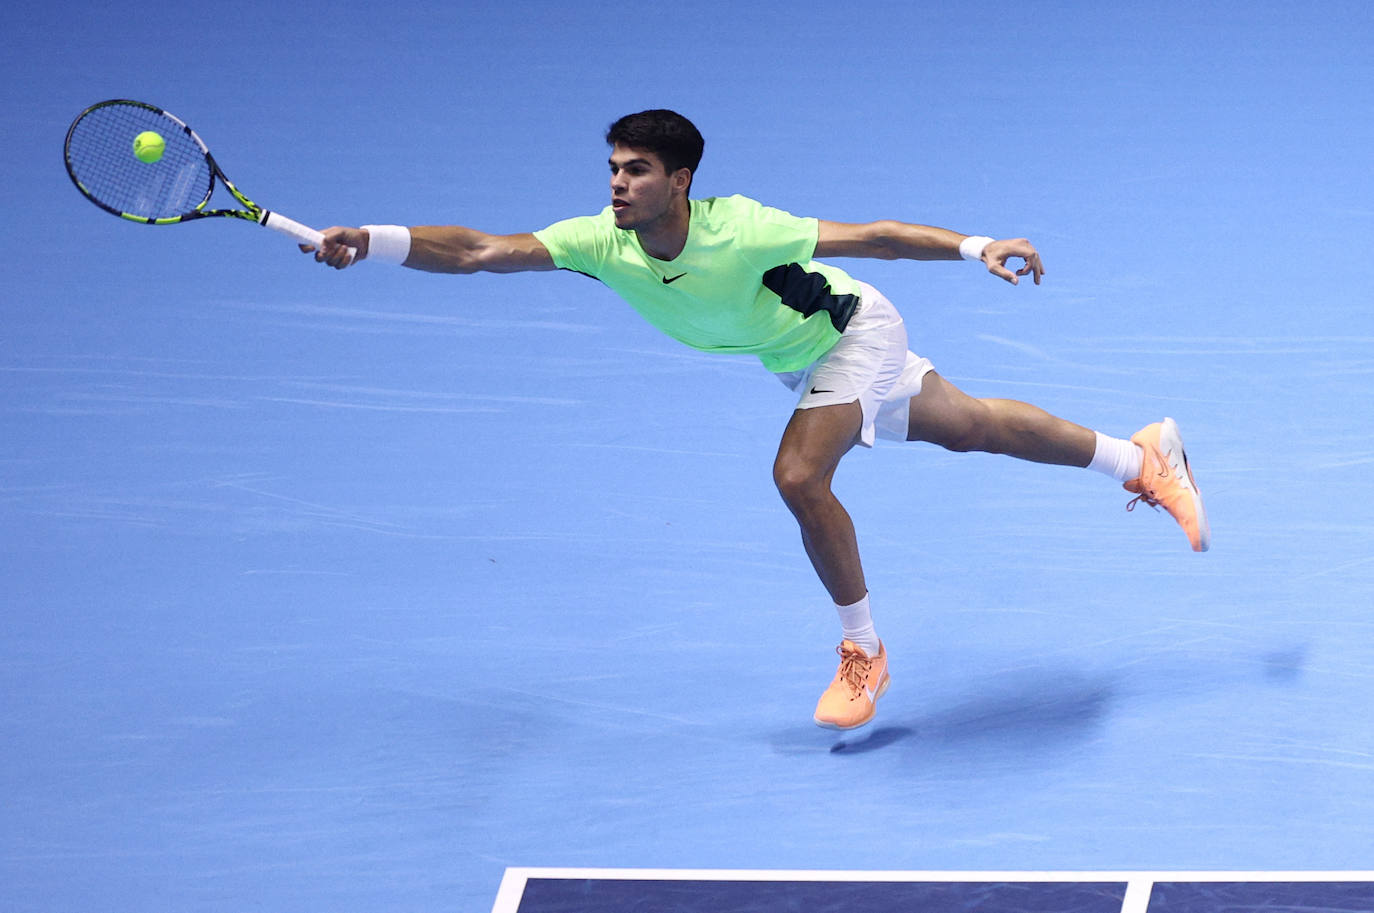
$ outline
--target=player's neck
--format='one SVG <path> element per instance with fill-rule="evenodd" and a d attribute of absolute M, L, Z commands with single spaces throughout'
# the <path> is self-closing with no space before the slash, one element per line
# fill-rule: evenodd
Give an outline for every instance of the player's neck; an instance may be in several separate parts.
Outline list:
<path fill-rule="evenodd" d="M 641 246 L 645 253 L 657 260 L 672 261 L 685 249 L 690 226 L 690 205 L 685 195 L 674 199 L 673 203 L 663 215 L 649 223 L 635 229 Z"/>

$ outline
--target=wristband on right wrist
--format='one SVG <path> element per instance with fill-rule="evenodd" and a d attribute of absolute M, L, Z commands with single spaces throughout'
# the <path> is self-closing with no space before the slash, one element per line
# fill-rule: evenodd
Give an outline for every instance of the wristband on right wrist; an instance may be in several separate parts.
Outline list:
<path fill-rule="evenodd" d="M 987 245 L 995 239 L 984 236 L 970 236 L 963 239 L 959 245 L 959 252 L 963 259 L 974 261 L 980 261 Z"/>
<path fill-rule="evenodd" d="M 366 259 L 402 265 L 410 253 L 411 237 L 408 227 L 396 225 L 364 225 L 360 227 L 369 232 L 369 241 Z"/>

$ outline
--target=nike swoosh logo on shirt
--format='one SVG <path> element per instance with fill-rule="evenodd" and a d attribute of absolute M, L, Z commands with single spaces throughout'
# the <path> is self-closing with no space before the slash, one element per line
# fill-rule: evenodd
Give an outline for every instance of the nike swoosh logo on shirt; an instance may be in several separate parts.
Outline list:
<path fill-rule="evenodd" d="M 671 284 L 679 279 L 683 278 L 683 277 L 688 274 L 684 273 L 670 278 L 665 276 L 661 279 L 664 285 Z"/>

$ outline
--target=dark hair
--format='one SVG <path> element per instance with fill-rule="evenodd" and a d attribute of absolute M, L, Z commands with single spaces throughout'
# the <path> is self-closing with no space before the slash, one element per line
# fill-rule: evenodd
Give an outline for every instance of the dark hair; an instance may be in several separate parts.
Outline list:
<path fill-rule="evenodd" d="M 670 110 L 654 109 L 623 116 L 609 127 L 605 136 L 608 145 L 619 145 L 651 151 L 660 158 L 670 174 L 682 168 L 688 168 L 695 176 L 704 148 L 704 141 L 698 130 L 687 118 Z"/>

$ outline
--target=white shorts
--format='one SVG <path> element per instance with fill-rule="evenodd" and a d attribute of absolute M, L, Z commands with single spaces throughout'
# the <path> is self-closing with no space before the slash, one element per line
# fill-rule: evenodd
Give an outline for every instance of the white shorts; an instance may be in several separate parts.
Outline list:
<path fill-rule="evenodd" d="M 832 349 L 806 369 L 775 375 L 788 387 L 801 395 L 797 408 L 803 409 L 857 402 L 861 404 L 863 419 L 859 442 L 871 448 L 877 435 L 886 439 L 905 441 L 908 433 L 909 399 L 920 393 L 923 379 L 934 368 L 930 361 L 909 351 L 907 334 L 901 317 L 889 300 L 870 285 L 860 282 L 861 302 L 840 339 Z"/>

